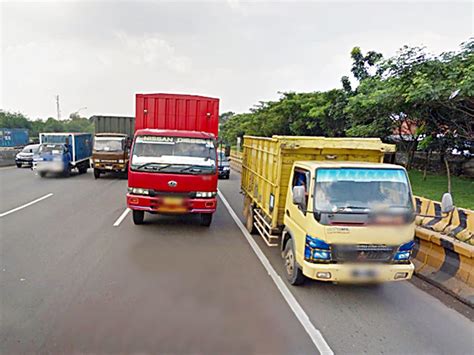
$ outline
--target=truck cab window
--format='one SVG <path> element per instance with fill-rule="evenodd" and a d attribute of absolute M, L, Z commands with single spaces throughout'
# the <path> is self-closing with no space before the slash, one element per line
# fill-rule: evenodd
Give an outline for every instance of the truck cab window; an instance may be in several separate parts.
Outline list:
<path fill-rule="evenodd" d="M 308 191 L 309 180 L 309 176 L 310 176 L 308 171 L 298 168 L 296 168 L 294 172 L 293 179 L 292 188 L 296 186 L 303 186 L 305 189 L 305 201 L 304 206 L 299 206 L 300 209 L 305 215 L 308 204 L 308 200 L 309 196 Z"/>

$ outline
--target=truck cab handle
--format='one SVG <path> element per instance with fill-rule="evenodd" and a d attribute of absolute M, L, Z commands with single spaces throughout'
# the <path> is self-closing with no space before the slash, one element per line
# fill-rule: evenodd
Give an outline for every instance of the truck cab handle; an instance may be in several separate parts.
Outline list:
<path fill-rule="evenodd" d="M 286 215 L 289 217 L 291 217 L 289 210 L 287 208 L 286 213 Z"/>

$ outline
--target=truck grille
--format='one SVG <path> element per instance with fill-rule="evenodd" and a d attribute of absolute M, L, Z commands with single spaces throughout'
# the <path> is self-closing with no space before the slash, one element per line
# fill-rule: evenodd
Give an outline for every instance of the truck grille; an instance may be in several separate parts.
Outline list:
<path fill-rule="evenodd" d="M 197 193 L 193 192 L 174 192 L 164 191 L 150 190 L 149 196 L 154 197 L 172 197 L 191 198 L 195 198 Z"/>
<path fill-rule="evenodd" d="M 333 260 L 339 262 L 389 262 L 392 260 L 395 249 L 396 248 L 384 245 L 375 245 L 361 244 L 359 245 L 332 245 L 332 250 Z"/>

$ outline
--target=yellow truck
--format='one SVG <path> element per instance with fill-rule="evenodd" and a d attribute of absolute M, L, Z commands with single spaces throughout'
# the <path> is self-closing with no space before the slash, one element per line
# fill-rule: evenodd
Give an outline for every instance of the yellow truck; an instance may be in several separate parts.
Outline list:
<path fill-rule="evenodd" d="M 414 267 L 410 260 L 414 244 L 415 214 L 413 198 L 407 173 L 402 166 L 383 163 L 384 154 L 395 151 L 395 146 L 382 143 L 378 138 L 336 138 L 275 136 L 271 138 L 244 136 L 241 187 L 244 194 L 244 214 L 248 231 L 260 234 L 268 246 L 280 246 L 285 265 L 286 275 L 292 285 L 301 284 L 306 277 L 316 280 L 338 282 L 377 282 L 407 280 L 412 277 Z"/>

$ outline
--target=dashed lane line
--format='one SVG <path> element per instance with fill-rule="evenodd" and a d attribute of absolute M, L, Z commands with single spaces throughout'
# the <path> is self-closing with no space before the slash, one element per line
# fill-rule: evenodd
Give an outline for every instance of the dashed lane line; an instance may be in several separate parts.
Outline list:
<path fill-rule="evenodd" d="M 23 205 L 10 210 L 2 213 L 0 213 L 0 218 L 23 209 L 39 202 L 52 196 L 53 196 L 53 193 L 50 193 Z"/>

